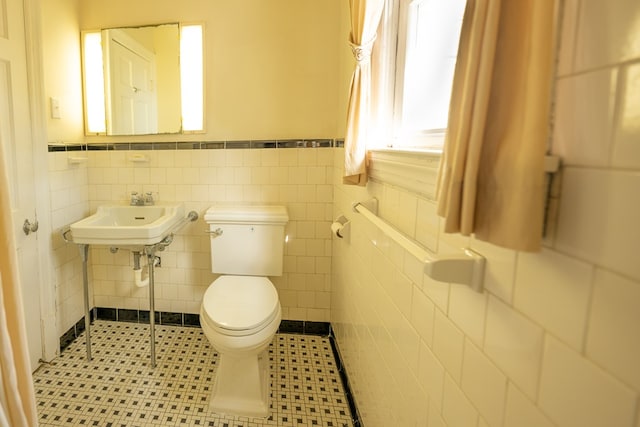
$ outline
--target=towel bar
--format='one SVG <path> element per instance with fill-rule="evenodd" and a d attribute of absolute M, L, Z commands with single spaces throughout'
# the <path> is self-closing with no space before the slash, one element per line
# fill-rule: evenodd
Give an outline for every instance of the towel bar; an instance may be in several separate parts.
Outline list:
<path fill-rule="evenodd" d="M 377 209 L 377 199 L 366 202 L 357 202 L 353 206 L 354 211 L 361 214 L 383 232 L 424 264 L 424 272 L 431 278 L 437 281 L 456 283 L 468 285 L 475 291 L 482 292 L 483 288 L 484 270 L 486 259 L 481 255 L 468 248 L 463 249 L 461 255 L 441 255 L 432 253 L 376 215 Z"/>

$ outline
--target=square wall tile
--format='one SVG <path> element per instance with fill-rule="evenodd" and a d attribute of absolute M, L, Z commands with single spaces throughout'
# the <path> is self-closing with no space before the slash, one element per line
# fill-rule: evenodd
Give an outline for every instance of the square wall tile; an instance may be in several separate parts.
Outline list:
<path fill-rule="evenodd" d="M 453 379 L 458 383 L 460 382 L 463 357 L 464 341 L 464 335 L 440 310 L 436 310 L 434 332 L 434 336 L 433 351 L 440 361 L 445 367 Z"/>
<path fill-rule="evenodd" d="M 445 375 L 443 407 L 442 413 L 448 427 L 465 427 L 476 426 L 478 419 L 478 412 L 462 391 L 449 375 Z"/>
<path fill-rule="evenodd" d="M 440 408 L 436 407 L 430 399 L 429 405 L 428 420 L 428 427 L 447 427 L 446 423 L 440 414 Z"/>
<path fill-rule="evenodd" d="M 413 285 L 410 321 L 424 342 L 431 347 L 433 342 L 433 334 L 435 310 L 435 305 L 420 289 L 417 285 Z"/>
<path fill-rule="evenodd" d="M 564 8 L 561 13 L 562 19 L 561 25 L 560 44 L 558 58 L 558 75 L 564 75 L 570 73 L 573 69 L 575 50 L 575 42 L 577 26 L 577 19 L 579 0 L 564 0 Z"/>
<path fill-rule="evenodd" d="M 514 307 L 530 317 L 577 350 L 582 349 L 593 273 L 593 266 L 575 259 L 543 248 L 540 253 L 530 254 L 520 253 L 518 260 L 514 301 Z"/>
<path fill-rule="evenodd" d="M 477 345 L 482 345 L 484 337 L 485 325 L 485 315 L 487 303 L 487 293 L 482 293 L 476 292 L 466 285 L 452 284 L 450 289 L 449 310 L 448 314 L 450 319 Z"/>
<path fill-rule="evenodd" d="M 416 240 L 433 252 L 438 252 L 437 243 L 439 228 L 439 218 L 437 214 L 437 206 L 435 202 L 418 198 L 417 201 L 417 210 L 415 236 Z"/>
<path fill-rule="evenodd" d="M 477 347 L 468 340 L 465 343 L 464 357 L 462 375 L 462 389 L 489 424 L 491 426 L 497 427 L 502 425 L 507 383 L 507 378 Z"/>
<path fill-rule="evenodd" d="M 618 104 L 617 115 L 615 123 L 614 146 L 612 162 L 613 167 L 631 168 L 640 169 L 640 63 L 635 63 L 623 68 L 619 76 L 620 84 L 618 99 Z"/>
<path fill-rule="evenodd" d="M 618 0 L 614 2 L 607 2 L 592 0 L 583 0 L 580 4 L 576 45 L 575 72 L 618 63 L 640 57 L 640 28 L 637 24 L 640 13 L 637 0 Z"/>
<path fill-rule="evenodd" d="M 427 296 L 432 300 L 437 307 L 441 309 L 444 313 L 448 312 L 450 292 L 451 287 L 455 286 L 448 283 L 434 280 L 430 277 L 423 273 L 424 269 L 421 263 L 420 266 L 422 277 L 422 289 Z"/>
<path fill-rule="evenodd" d="M 543 342 L 543 329 L 495 297 L 489 297 L 486 332 L 484 344 L 484 351 L 508 376 L 520 388 L 532 399 L 536 398 Z"/>
<path fill-rule="evenodd" d="M 617 72 L 613 69 L 606 69 L 557 80 L 556 96 L 555 123 L 553 135 L 552 152 L 562 158 L 564 164 L 571 165 L 579 165 L 602 166 L 609 164 L 616 94 Z"/>
<path fill-rule="evenodd" d="M 625 386 L 600 368 L 554 338 L 547 335 L 544 353 L 543 366 L 540 383 L 539 405 L 554 422 L 564 427 L 612 426 L 621 427 L 631 427 L 635 417 L 637 393 Z"/>
<path fill-rule="evenodd" d="M 504 427 L 553 427 L 554 425 L 535 404 L 531 401 L 515 387 L 511 384 L 509 384 L 506 403 Z"/>
<path fill-rule="evenodd" d="M 640 266 L 637 255 L 637 244 L 640 240 L 640 228 L 637 223 L 640 216 L 640 172 L 574 168 L 567 168 L 564 172 L 556 235 L 556 247 L 564 252 L 587 260 L 593 263 L 634 278 L 640 280 Z"/>
<path fill-rule="evenodd" d="M 486 258 L 484 280 L 484 289 L 508 303 L 512 302 L 517 252 L 512 250 L 503 248 L 480 240 L 472 239 L 470 243 L 470 248 L 481 254 Z"/>
<path fill-rule="evenodd" d="M 424 343 L 420 343 L 420 351 L 418 366 L 418 379 L 424 390 L 427 394 L 431 403 L 439 410 L 442 408 L 442 403 L 444 387 L 445 370 L 443 366 L 430 349 Z"/>
<path fill-rule="evenodd" d="M 598 270 L 596 274 L 594 291 L 587 338 L 586 353 L 588 357 L 631 386 L 636 390 L 640 390 L 640 283 L 632 281 L 603 270 Z"/>

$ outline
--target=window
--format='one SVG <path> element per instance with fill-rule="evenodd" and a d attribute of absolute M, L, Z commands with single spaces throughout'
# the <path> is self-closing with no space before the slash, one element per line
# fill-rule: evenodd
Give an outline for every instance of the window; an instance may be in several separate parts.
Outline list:
<path fill-rule="evenodd" d="M 393 138 L 392 147 L 397 148 L 438 148 L 442 146 L 447 122 L 450 96 L 462 21 L 466 0 L 394 0 L 399 2 L 397 17 L 397 29 L 398 38 L 396 54 L 393 111 Z"/>

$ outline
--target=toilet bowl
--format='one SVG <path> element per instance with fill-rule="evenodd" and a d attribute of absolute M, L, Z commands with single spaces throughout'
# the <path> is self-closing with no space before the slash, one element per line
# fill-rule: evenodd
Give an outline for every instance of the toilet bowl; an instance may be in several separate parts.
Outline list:
<path fill-rule="evenodd" d="M 266 277 L 246 276 L 221 276 L 212 283 L 205 293 L 201 307 L 200 319 L 204 334 L 220 355 L 209 408 L 215 412 L 255 417 L 266 417 L 269 413 L 269 389 L 270 383 L 268 347 L 278 329 L 281 318 L 281 309 L 276 289 Z"/>
<path fill-rule="evenodd" d="M 282 314 L 277 291 L 267 276 L 282 276 L 285 238 L 284 231 L 289 216 L 283 206 L 214 206 L 207 211 L 204 217 L 209 226 L 211 241 L 211 256 L 212 272 L 221 274 L 205 291 L 200 311 L 200 321 L 204 334 L 218 353 L 219 359 L 212 388 L 210 407 L 214 412 L 251 417 L 268 417 L 270 410 L 270 368 L 268 348 L 279 327 Z"/>

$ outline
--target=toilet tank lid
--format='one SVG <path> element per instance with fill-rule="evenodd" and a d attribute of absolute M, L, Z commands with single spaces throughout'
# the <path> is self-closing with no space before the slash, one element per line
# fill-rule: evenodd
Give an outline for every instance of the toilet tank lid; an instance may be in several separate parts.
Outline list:
<path fill-rule="evenodd" d="M 226 222 L 231 223 L 272 223 L 283 224 L 289 221 L 287 210 L 284 206 L 248 205 L 235 205 L 233 206 L 222 205 L 210 207 L 205 213 L 204 218 L 207 223 L 222 223 Z"/>

